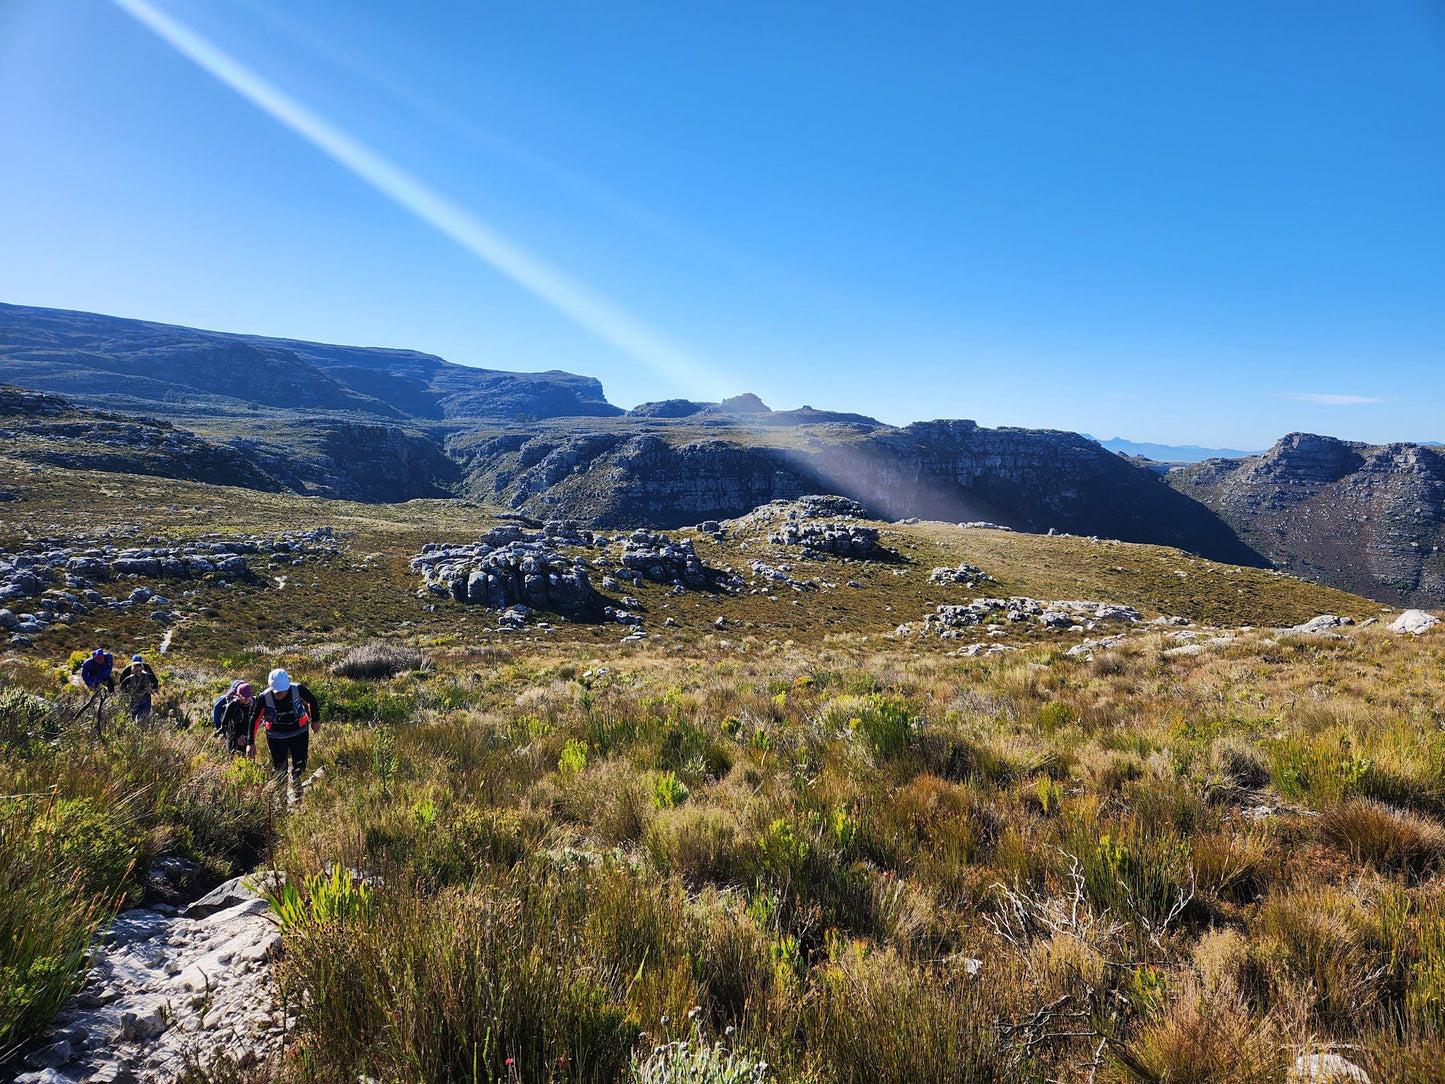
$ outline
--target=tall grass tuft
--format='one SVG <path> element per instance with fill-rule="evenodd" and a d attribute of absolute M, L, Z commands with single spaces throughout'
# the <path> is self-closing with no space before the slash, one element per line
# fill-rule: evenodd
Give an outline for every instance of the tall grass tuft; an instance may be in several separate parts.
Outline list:
<path fill-rule="evenodd" d="M 1367 799 L 1351 799 L 1333 806 L 1320 818 L 1320 829 L 1324 836 L 1358 860 L 1366 862 L 1385 873 L 1403 873 L 1417 878 L 1439 869 L 1445 862 L 1445 825 L 1424 814 L 1393 808 L 1383 803 Z"/>
<path fill-rule="evenodd" d="M 432 668 L 433 663 L 430 657 L 415 648 L 376 641 L 353 649 L 331 665 L 331 672 L 339 676 L 355 680 L 374 680 L 391 678 L 401 673 Z"/>

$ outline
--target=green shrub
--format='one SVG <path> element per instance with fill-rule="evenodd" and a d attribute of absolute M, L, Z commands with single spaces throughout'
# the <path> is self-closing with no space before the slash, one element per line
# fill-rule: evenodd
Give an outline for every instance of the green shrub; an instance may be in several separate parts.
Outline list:
<path fill-rule="evenodd" d="M 850 719 L 850 728 L 862 736 L 875 756 L 885 760 L 900 756 L 913 743 L 917 730 L 914 712 L 906 701 L 877 694 L 869 694 L 857 715 Z"/>
<path fill-rule="evenodd" d="M 307 923 L 324 924 L 342 922 L 360 915 L 370 908 L 373 897 L 370 885 L 336 864 L 330 874 L 314 874 L 306 877 L 303 890 L 298 890 L 293 882 L 288 880 L 275 890 L 267 892 L 266 896 L 284 931 L 293 931 Z"/>
<path fill-rule="evenodd" d="M 671 809 L 685 801 L 689 796 L 689 788 L 679 780 L 674 772 L 666 771 L 659 774 L 654 778 L 652 788 L 652 797 L 655 807 L 659 809 Z"/>
<path fill-rule="evenodd" d="M 93 899 L 125 899 L 140 891 L 133 875 L 139 867 L 143 868 L 142 840 L 120 821 L 113 808 L 94 798 L 60 799 L 34 824 L 33 833 L 43 844 L 47 859 L 60 877 L 75 876 L 80 895 Z"/>
<path fill-rule="evenodd" d="M 558 769 L 565 775 L 575 775 L 586 769 L 588 762 L 588 743 L 573 738 L 566 743 L 559 758 Z"/>
<path fill-rule="evenodd" d="M 93 825 L 103 821 L 90 810 L 73 806 L 59 813 L 37 817 L 21 808 L 0 806 L 0 1060 L 40 1032 L 80 983 L 93 931 L 113 913 L 114 902 L 129 865 L 103 855 L 104 843 L 92 851 L 80 851 L 71 837 L 87 820 Z M 90 891 L 91 883 L 117 877 L 99 896 Z M 66 836 L 70 845 L 61 853 L 52 850 L 57 835 Z M 88 869 L 64 866 L 79 857 L 90 858 Z M 108 838 L 123 856 L 127 852 L 123 842 Z M 107 824 L 105 832 L 109 838 L 114 832 Z"/>
<path fill-rule="evenodd" d="M 8 687 L 0 690 L 0 747 L 12 748 L 22 746 L 39 737 L 43 726 L 53 709 L 47 702 L 18 688 Z"/>

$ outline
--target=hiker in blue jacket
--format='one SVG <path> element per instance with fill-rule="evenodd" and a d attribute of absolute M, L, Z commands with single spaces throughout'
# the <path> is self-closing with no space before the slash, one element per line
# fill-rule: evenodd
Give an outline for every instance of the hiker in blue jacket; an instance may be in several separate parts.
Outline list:
<path fill-rule="evenodd" d="M 90 657 L 82 664 L 80 672 L 85 687 L 93 692 L 103 687 L 113 693 L 116 687 L 113 671 L 114 664 L 113 655 L 101 648 L 96 648 Z"/>

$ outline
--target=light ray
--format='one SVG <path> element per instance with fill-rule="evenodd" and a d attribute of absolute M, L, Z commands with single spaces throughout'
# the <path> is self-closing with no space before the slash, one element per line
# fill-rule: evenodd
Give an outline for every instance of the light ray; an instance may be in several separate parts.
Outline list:
<path fill-rule="evenodd" d="M 144 0 L 112 0 L 118 6 L 197 65 L 380 192 L 594 335 L 694 395 L 721 397 L 727 387 L 720 377 L 681 347 L 584 284 L 529 251 L 328 119 L 313 111 L 196 32 Z"/>

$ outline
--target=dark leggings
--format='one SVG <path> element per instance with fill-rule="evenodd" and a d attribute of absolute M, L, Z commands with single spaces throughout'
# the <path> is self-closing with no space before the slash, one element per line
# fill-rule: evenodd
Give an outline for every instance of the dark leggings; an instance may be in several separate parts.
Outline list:
<path fill-rule="evenodd" d="M 309 742 L 309 728 L 289 737 L 279 738 L 268 733 L 266 737 L 274 768 L 278 775 L 286 772 L 289 764 L 294 776 L 299 779 L 306 771 Z"/>

